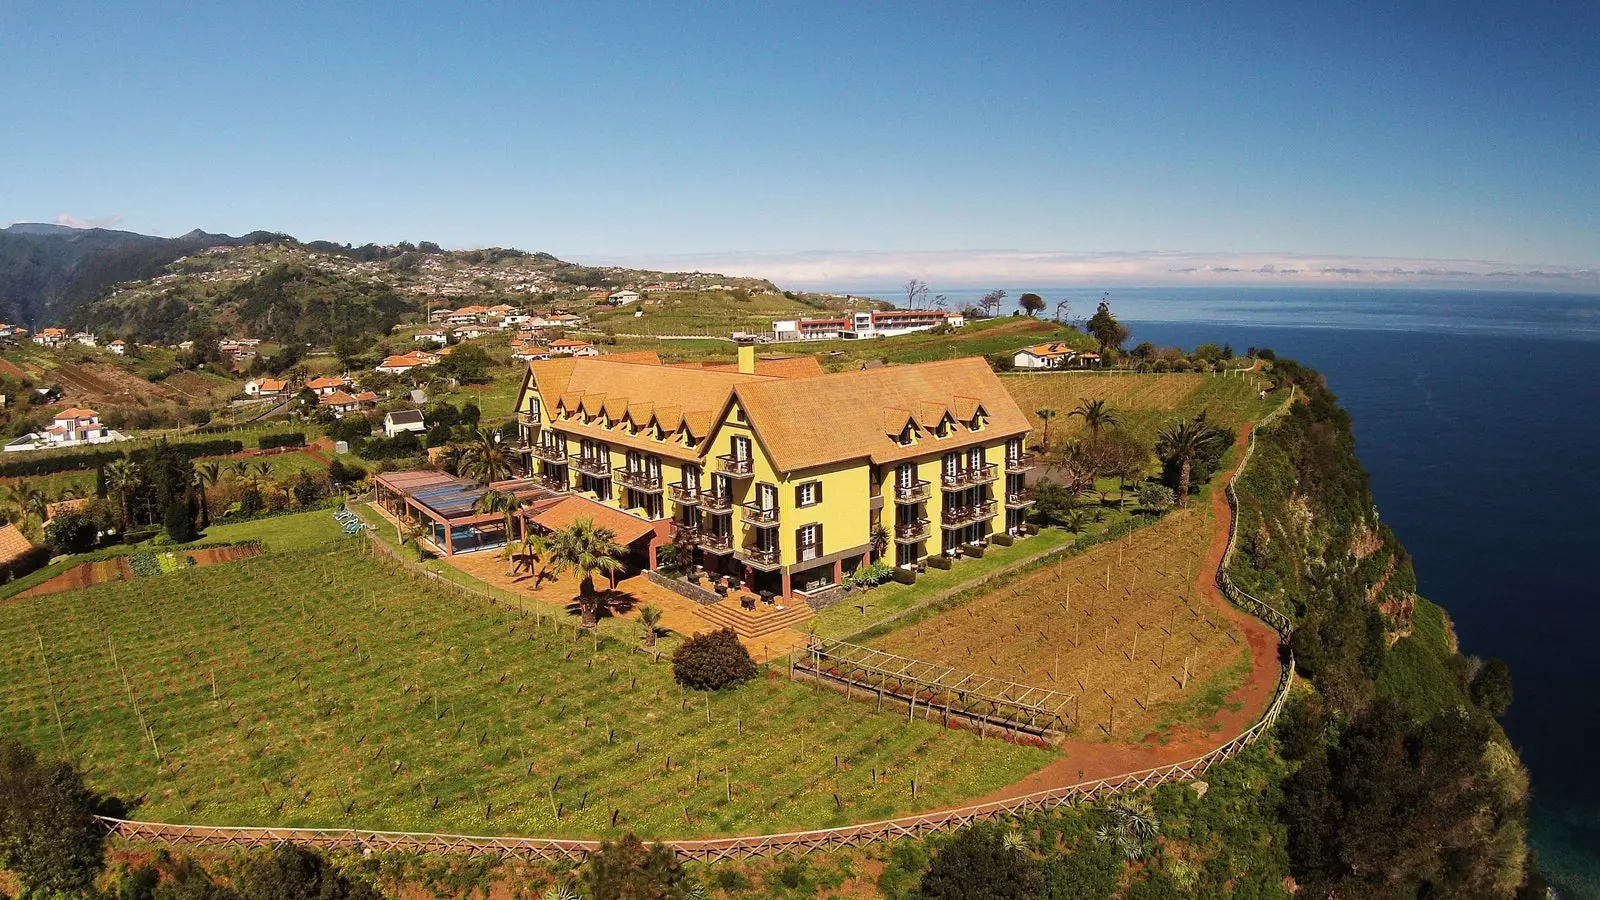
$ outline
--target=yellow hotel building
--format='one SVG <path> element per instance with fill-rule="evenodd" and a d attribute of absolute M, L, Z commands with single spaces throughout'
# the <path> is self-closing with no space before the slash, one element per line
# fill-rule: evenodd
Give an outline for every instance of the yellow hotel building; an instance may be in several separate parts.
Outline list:
<path fill-rule="evenodd" d="M 741 347 L 737 364 L 661 365 L 651 353 L 530 362 L 517 404 L 526 470 L 546 487 L 608 507 L 601 520 L 621 511 L 652 528 L 647 552 L 636 564 L 654 568 L 658 546 L 673 539 L 691 545 L 694 559 L 710 572 L 740 577 L 750 589 L 789 597 L 824 592 L 874 556 L 873 536 L 881 525 L 885 560 L 901 567 L 1020 526 L 1031 497 L 1025 485 L 1027 419 L 981 357 L 825 375 L 813 356 L 757 360 L 753 347 Z"/>

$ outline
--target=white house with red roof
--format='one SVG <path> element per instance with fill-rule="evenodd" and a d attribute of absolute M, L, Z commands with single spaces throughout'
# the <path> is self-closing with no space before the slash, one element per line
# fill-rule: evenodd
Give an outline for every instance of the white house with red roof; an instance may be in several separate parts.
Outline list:
<path fill-rule="evenodd" d="M 41 432 L 30 433 L 5 445 L 4 450 L 8 452 L 69 447 L 125 440 L 125 436 L 111 429 L 99 421 L 97 412 L 91 409 L 69 407 L 56 413 L 50 427 Z"/>

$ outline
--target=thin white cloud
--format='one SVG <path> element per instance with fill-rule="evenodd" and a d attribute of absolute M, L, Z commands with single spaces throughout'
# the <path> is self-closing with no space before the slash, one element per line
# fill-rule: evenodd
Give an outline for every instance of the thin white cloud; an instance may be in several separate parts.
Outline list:
<path fill-rule="evenodd" d="M 948 288 L 991 286 L 1000 283 L 1101 286 L 1247 286 L 1251 285 L 1340 286 L 1435 286 L 1600 292 L 1600 269 L 1569 266 L 1525 266 L 1486 261 L 1257 253 L 1199 253 L 1154 251 L 1103 253 L 1005 250 L 896 252 L 852 251 L 745 252 L 621 257 L 606 262 L 678 271 L 697 270 L 766 278 L 786 287 L 840 289 L 892 284 L 914 277 Z"/>
<path fill-rule="evenodd" d="M 96 218 L 81 218 L 70 213 L 63 212 L 56 215 L 53 220 L 54 224 L 81 229 L 104 228 L 108 229 L 118 227 L 125 219 L 119 213 Z"/>

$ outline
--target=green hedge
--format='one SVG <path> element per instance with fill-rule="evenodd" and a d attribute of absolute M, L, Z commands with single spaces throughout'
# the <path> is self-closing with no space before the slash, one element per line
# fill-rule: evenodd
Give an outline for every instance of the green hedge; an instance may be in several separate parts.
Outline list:
<path fill-rule="evenodd" d="M 265 434 L 260 437 L 258 443 L 259 448 L 265 450 L 286 447 L 302 447 L 306 445 L 306 436 L 302 431 L 278 434 Z"/>
<path fill-rule="evenodd" d="M 26 458 L 0 462 L 0 477 L 25 477 L 46 475 L 67 471 L 96 469 L 125 455 L 122 449 L 102 449 L 32 457 L 30 450 Z M 176 443 L 170 445 L 191 459 L 212 456 L 230 455 L 241 451 L 244 445 L 236 440 L 212 440 L 200 442 Z M 130 458 L 138 459 L 148 455 L 154 449 L 147 446 L 126 452 Z"/>

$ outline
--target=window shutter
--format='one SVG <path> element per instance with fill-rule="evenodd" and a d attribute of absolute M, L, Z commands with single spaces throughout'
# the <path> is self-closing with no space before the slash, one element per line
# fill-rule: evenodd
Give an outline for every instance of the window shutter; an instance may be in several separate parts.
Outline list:
<path fill-rule="evenodd" d="M 805 486 L 803 484 L 795 486 L 795 504 L 797 507 L 805 505 L 804 492 Z"/>
<path fill-rule="evenodd" d="M 820 504 L 823 499 L 823 487 L 821 481 L 814 482 L 814 502 Z"/>
<path fill-rule="evenodd" d="M 814 526 L 815 542 L 815 556 L 819 557 L 823 555 L 823 525 L 819 523 Z"/>

